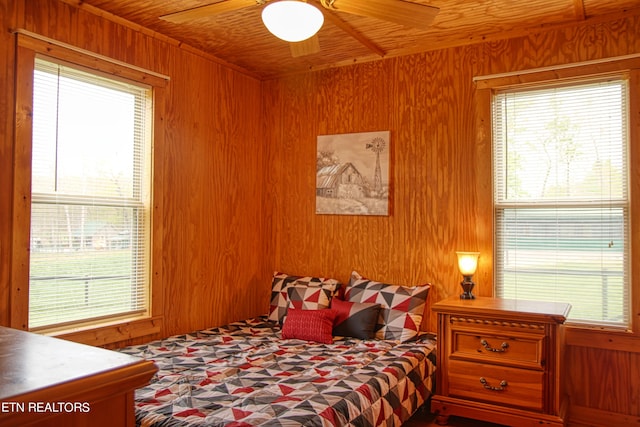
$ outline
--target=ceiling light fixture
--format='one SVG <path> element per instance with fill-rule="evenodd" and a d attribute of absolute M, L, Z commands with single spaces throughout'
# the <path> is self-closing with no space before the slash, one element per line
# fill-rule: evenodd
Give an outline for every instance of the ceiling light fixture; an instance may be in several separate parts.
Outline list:
<path fill-rule="evenodd" d="M 272 34 L 281 39 L 290 42 L 297 42 L 305 40 L 316 34 L 322 26 L 324 21 L 324 17 L 322 13 L 318 8 L 303 1 L 293 0 L 281 0 L 269 4 L 262 10 L 262 18 L 263 22 L 267 28 Z"/>

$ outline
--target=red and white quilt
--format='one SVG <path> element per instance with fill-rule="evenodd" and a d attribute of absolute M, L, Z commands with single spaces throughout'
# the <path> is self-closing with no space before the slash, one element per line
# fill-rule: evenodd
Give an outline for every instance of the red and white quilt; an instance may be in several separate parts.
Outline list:
<path fill-rule="evenodd" d="M 386 340 L 335 339 L 331 345 L 292 339 L 282 340 L 278 322 L 269 321 L 266 316 L 233 323 L 226 326 L 168 338 L 143 345 L 124 348 L 121 352 L 154 361 L 159 368 L 150 385 L 136 391 L 136 421 L 141 426 L 360 426 L 401 426 L 431 394 L 435 369 L 435 337 L 427 335 L 411 342 L 402 343 Z"/>

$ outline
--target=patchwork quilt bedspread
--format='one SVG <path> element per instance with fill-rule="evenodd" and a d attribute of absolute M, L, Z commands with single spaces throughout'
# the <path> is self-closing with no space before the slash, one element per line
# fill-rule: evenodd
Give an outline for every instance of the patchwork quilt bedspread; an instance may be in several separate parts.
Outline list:
<path fill-rule="evenodd" d="M 279 323 L 267 320 L 266 316 L 233 323 L 223 327 L 209 329 L 121 349 L 125 353 L 154 361 L 159 369 L 149 386 L 136 390 L 136 422 L 142 426 L 354 426 L 401 426 L 431 394 L 435 369 L 435 337 L 426 335 L 407 343 L 384 340 L 335 339 L 333 344 L 323 344 L 292 339 L 281 340 Z"/>

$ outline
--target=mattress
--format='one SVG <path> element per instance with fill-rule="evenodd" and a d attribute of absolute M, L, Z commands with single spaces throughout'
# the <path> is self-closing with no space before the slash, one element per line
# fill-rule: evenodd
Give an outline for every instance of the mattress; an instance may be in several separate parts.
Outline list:
<path fill-rule="evenodd" d="M 175 336 L 141 345 L 122 348 L 121 352 L 154 361 L 159 369 L 148 386 L 135 391 L 136 423 L 143 426 L 400 426 L 430 397 L 434 384 L 436 341 L 432 334 L 422 334 L 410 342 L 374 339 L 368 340 L 336 337 L 331 344 L 281 338 L 280 324 L 263 316 L 232 323 L 228 325 Z"/>

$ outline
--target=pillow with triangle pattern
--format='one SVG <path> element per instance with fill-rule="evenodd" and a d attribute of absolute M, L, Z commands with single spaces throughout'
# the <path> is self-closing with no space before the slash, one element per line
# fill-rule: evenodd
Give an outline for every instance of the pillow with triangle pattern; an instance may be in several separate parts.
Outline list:
<path fill-rule="evenodd" d="M 395 340 L 403 342 L 416 337 L 419 333 L 428 293 L 431 285 L 427 284 L 409 287 L 390 284 L 375 281 L 364 278 L 357 272 L 353 271 L 348 285 L 345 290 L 345 300 L 353 302 L 381 304 L 380 310 L 375 328 L 375 335 L 376 339 Z"/>
<path fill-rule="evenodd" d="M 289 287 L 296 286 L 318 287 L 328 290 L 332 297 L 340 287 L 340 282 L 334 279 L 321 277 L 301 276 L 291 275 L 279 272 L 274 272 L 272 281 L 271 300 L 269 309 L 268 320 L 277 321 L 282 324 L 290 302 L 288 292 Z"/>
<path fill-rule="evenodd" d="M 306 310 L 316 310 L 329 308 L 332 297 L 332 291 L 321 287 L 299 286 L 296 281 L 296 284 L 287 288 L 289 303 L 288 309 L 290 308 Z"/>

